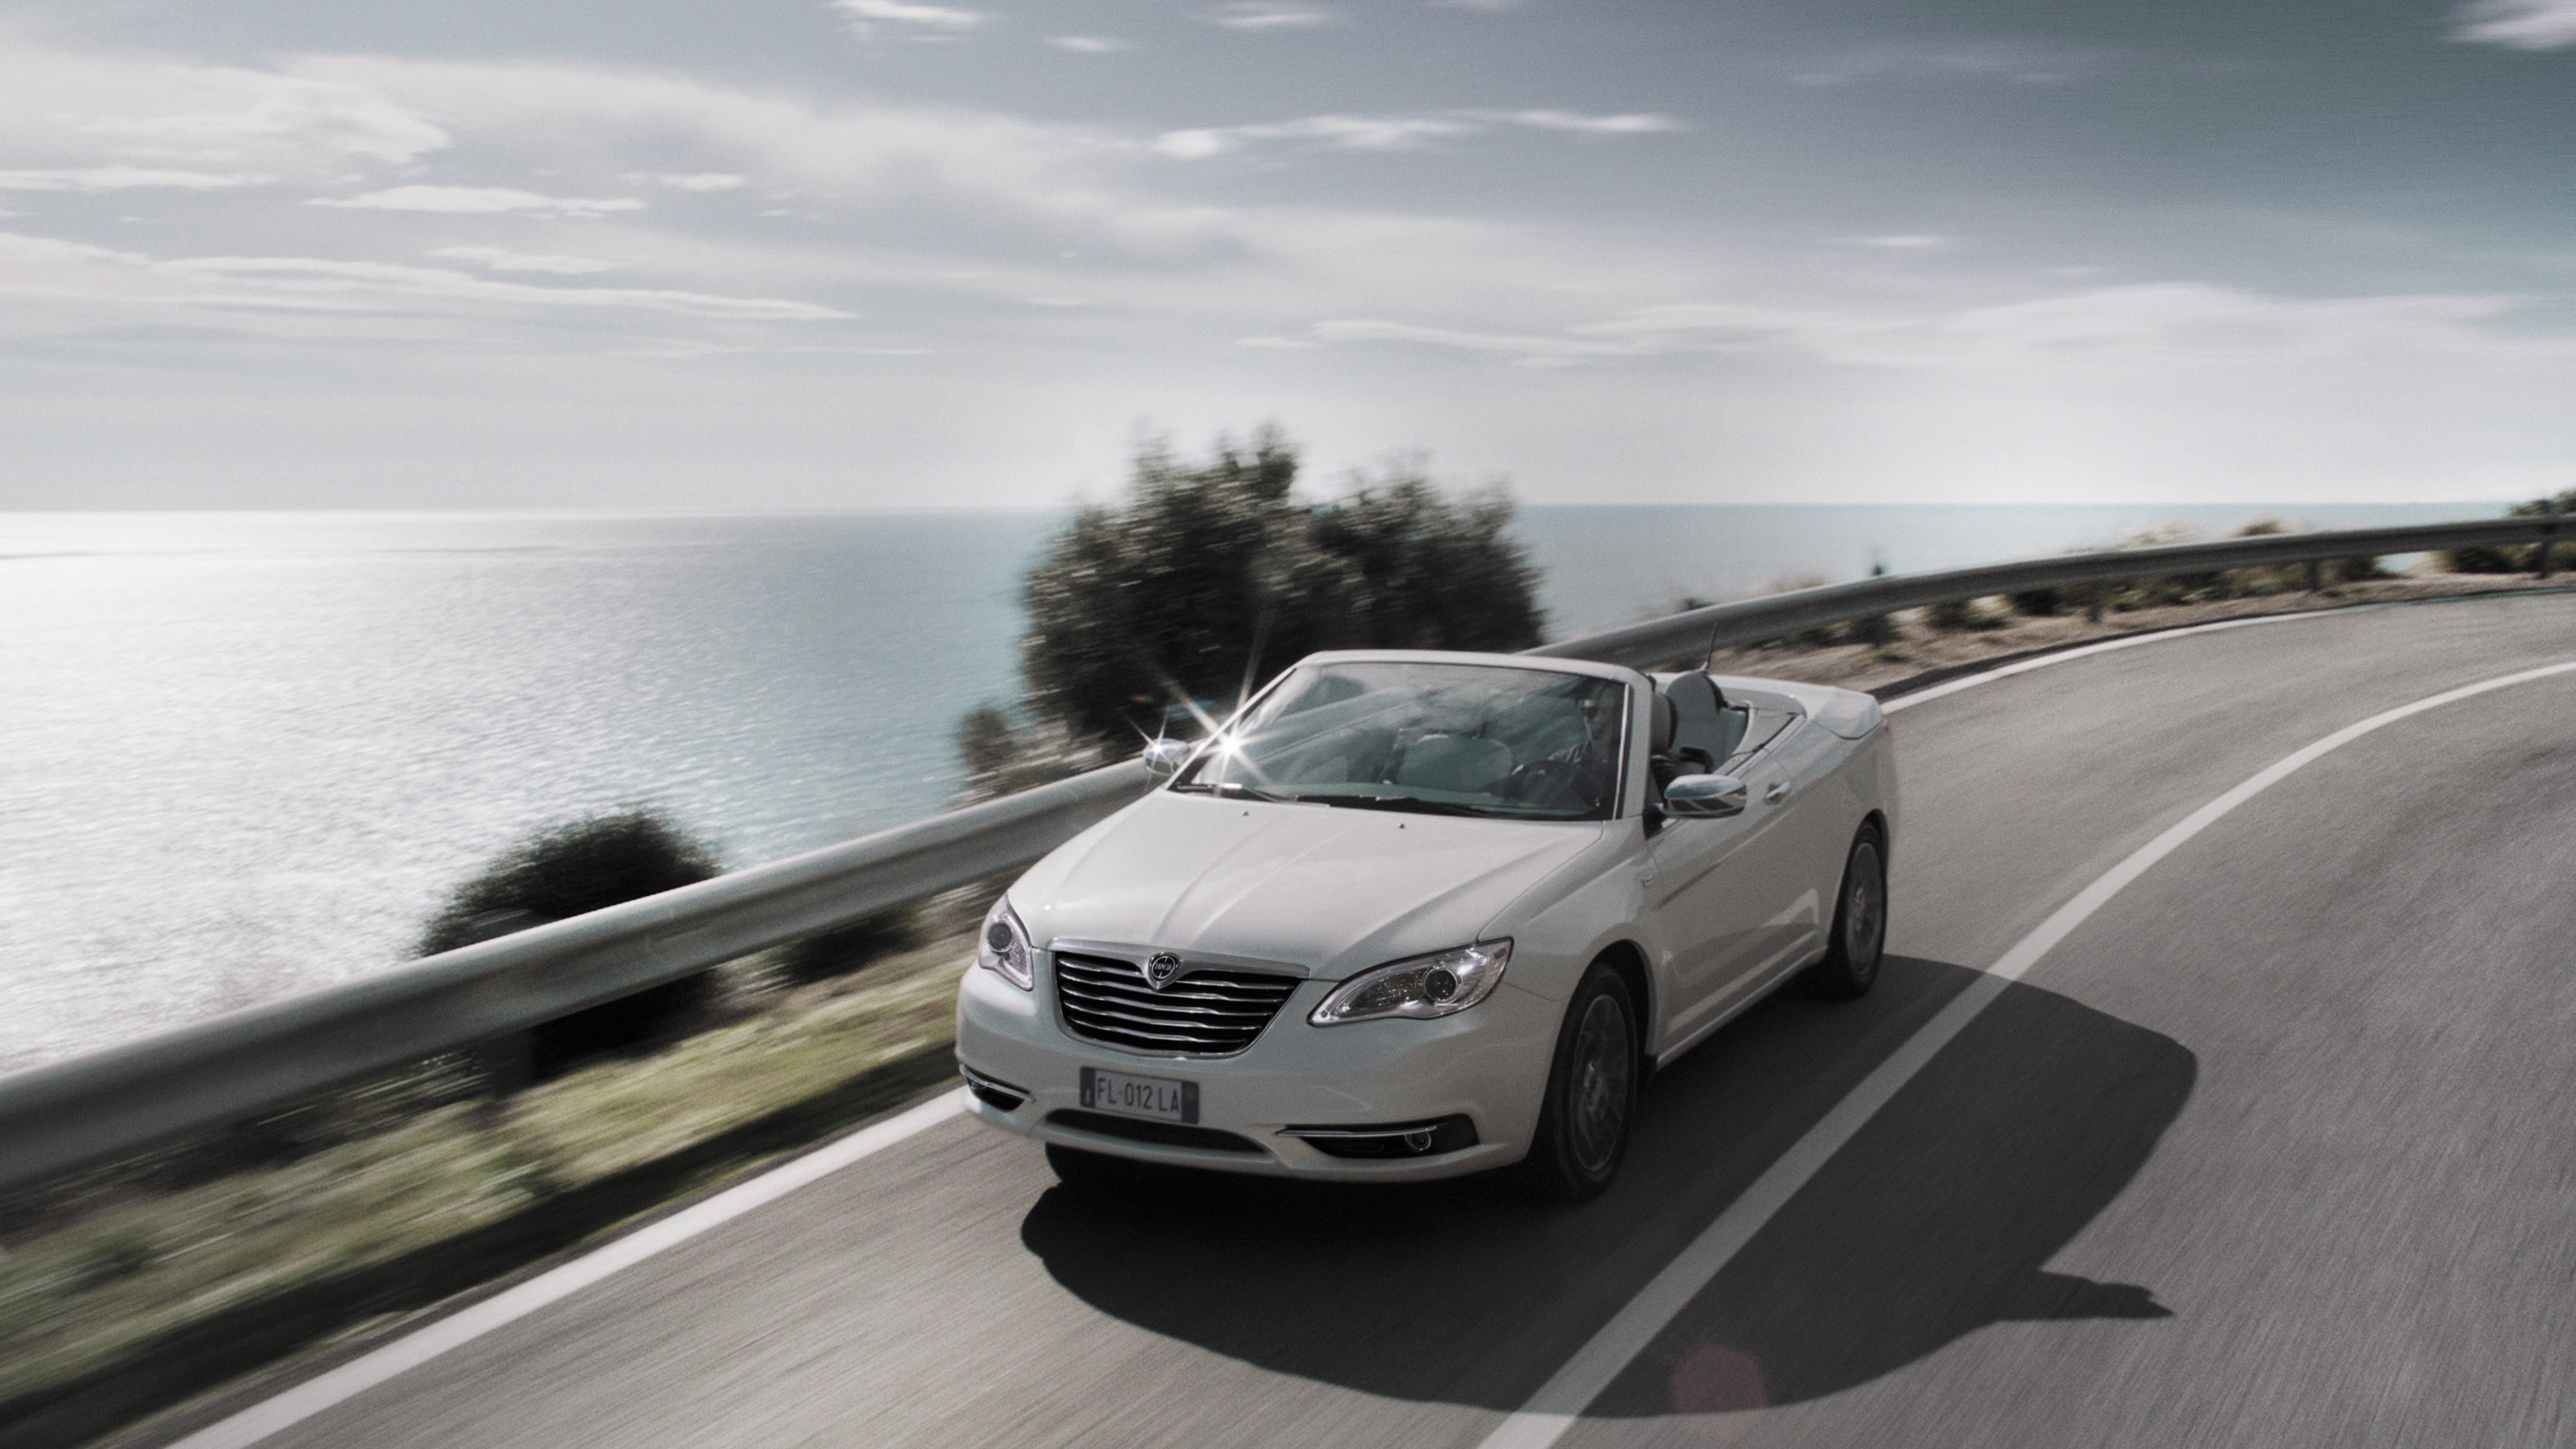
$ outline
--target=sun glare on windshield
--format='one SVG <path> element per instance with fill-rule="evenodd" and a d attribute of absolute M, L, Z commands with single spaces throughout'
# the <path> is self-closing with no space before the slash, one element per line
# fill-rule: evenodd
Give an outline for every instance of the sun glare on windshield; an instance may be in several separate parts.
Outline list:
<path fill-rule="evenodd" d="M 1624 688 L 1613 680 L 1541 670 L 1458 664 L 1382 662 L 1307 666 L 1296 670 L 1176 780 L 1173 789 L 1352 807 L 1537 819 L 1595 820 L 1609 817 L 1617 795 L 1625 723 Z"/>

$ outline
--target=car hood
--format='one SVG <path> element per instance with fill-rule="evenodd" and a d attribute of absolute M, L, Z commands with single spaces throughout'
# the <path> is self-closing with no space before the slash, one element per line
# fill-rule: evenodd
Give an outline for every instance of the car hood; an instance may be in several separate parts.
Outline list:
<path fill-rule="evenodd" d="M 1009 895 L 1039 946 L 1069 939 L 1304 966 L 1317 978 L 1336 979 L 1383 962 L 1474 941 L 1511 902 L 1601 838 L 1601 822 L 1528 822 L 1210 798 L 1158 791 L 1061 847 L 1022 877 Z"/>

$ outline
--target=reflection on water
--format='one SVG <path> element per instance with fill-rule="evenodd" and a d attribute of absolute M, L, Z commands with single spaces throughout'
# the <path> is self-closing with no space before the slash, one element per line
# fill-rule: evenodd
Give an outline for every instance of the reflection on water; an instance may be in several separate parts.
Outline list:
<path fill-rule="evenodd" d="M 535 826 L 594 809 L 649 802 L 718 842 L 734 864 L 770 859 L 934 811 L 954 784 L 949 731 L 960 710 L 1014 692 L 1017 575 L 1050 520 L 1038 515 L 747 519 L 502 519 L 205 516 L 0 518 L 0 681 L 0 981 L 12 1004 L 0 1023 L 0 1067 L 23 1064 L 382 966 L 399 958 L 443 891 Z"/>

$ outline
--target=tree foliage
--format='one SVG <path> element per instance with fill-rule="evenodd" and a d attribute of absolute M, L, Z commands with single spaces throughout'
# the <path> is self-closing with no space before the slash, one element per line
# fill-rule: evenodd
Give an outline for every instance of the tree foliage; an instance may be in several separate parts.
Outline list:
<path fill-rule="evenodd" d="M 1398 462 L 1329 504 L 1303 504 L 1291 494 L 1299 470 L 1294 449 L 1275 428 L 1263 428 L 1245 448 L 1221 439 L 1206 462 L 1184 462 L 1159 441 L 1141 448 L 1125 500 L 1083 510 L 1034 565 L 1026 581 L 1023 662 L 1030 712 L 1080 747 L 1116 753 L 1161 730 L 1170 711 L 1193 704 L 1220 715 L 1271 672 L 1314 650 L 1345 646 L 1510 650 L 1534 644 L 1541 637 L 1533 570 L 1508 531 L 1512 505 L 1497 493 L 1452 502 L 1429 483 L 1417 461 Z M 972 720 L 961 740 L 977 773 L 990 774 L 1005 737 L 985 718 Z"/>

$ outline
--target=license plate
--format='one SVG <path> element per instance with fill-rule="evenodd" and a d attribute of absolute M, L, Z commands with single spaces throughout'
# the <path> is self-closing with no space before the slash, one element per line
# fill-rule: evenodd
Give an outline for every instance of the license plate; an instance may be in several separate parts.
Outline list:
<path fill-rule="evenodd" d="M 1080 1102 L 1084 1108 L 1195 1125 L 1199 1118 L 1199 1084 L 1180 1080 L 1136 1075 L 1086 1067 L 1080 1070 Z"/>

